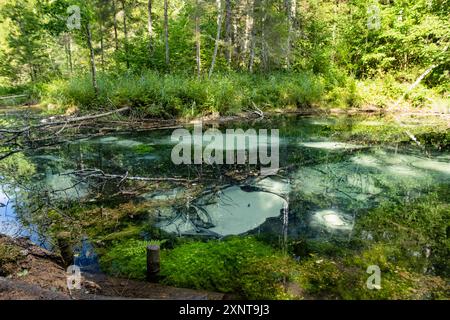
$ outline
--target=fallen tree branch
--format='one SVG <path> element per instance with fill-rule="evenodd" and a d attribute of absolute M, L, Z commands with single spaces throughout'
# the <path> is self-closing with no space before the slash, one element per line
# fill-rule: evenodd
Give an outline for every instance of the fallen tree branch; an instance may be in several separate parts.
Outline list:
<path fill-rule="evenodd" d="M 264 118 L 264 114 L 262 110 L 261 109 L 257 107 L 257 106 L 252 100 L 252 104 L 255 110 L 252 111 L 259 116 L 259 117 L 263 119 Z"/>
<path fill-rule="evenodd" d="M 438 66 L 434 64 L 428 68 L 425 72 L 420 75 L 417 79 L 405 92 L 398 100 L 395 104 L 394 107 L 394 111 L 404 99 L 407 95 L 409 93 L 417 87 L 423 79 L 437 67 Z M 410 131 L 406 129 L 405 134 L 421 148 L 424 149 L 424 148 L 415 136 Z M 397 115 L 394 119 L 399 125 L 403 127 L 404 125 Z"/>
<path fill-rule="evenodd" d="M 15 98 L 28 97 L 28 95 L 26 94 L 22 94 L 20 95 L 16 95 L 6 96 L 0 97 L 0 100 L 14 99 Z"/>
<path fill-rule="evenodd" d="M 158 177 L 151 178 L 145 177 L 128 176 L 128 172 L 124 175 L 108 174 L 103 171 L 99 169 L 87 169 L 83 170 L 75 171 L 62 174 L 63 175 L 76 175 L 85 178 L 101 178 L 109 180 L 113 180 L 120 179 L 120 183 L 127 180 L 132 181 L 156 182 L 161 182 L 165 181 L 170 182 L 180 182 L 187 183 L 197 181 L 195 180 L 191 180 L 183 178 Z"/>
<path fill-rule="evenodd" d="M 71 118 L 61 121 L 50 122 L 46 119 L 42 120 L 40 124 L 28 126 L 24 128 L 18 130 L 14 130 L 0 129 L 0 132 L 7 133 L 11 133 L 20 134 L 34 129 L 38 129 L 46 127 L 61 126 L 67 126 L 68 124 L 81 122 L 90 120 L 94 120 L 112 115 L 126 111 L 130 109 L 130 107 L 124 107 L 119 109 L 104 113 L 95 115 L 91 115 L 73 118 Z"/>

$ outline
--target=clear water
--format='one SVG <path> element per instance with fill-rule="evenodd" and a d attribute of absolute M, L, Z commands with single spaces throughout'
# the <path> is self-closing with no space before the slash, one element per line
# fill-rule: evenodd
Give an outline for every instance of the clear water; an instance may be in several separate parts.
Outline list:
<path fill-rule="evenodd" d="M 335 131 L 331 125 L 337 122 L 347 125 L 353 119 L 282 117 L 268 121 L 218 126 L 223 133 L 228 128 L 280 129 L 280 170 L 277 176 L 258 179 L 253 173 L 259 171 L 253 166 L 175 166 L 169 157 L 174 144 L 170 138 L 172 130 L 117 134 L 72 142 L 49 149 L 25 153 L 25 160 L 36 168 L 36 174 L 31 177 L 31 182 L 18 181 L 12 176 L 2 176 L 0 182 L 0 232 L 16 236 L 28 236 L 40 244 L 47 242 L 46 235 L 52 224 L 42 212 L 43 207 L 47 213 L 54 208 L 66 208 L 84 201 L 91 204 L 102 195 L 110 195 L 119 191 L 118 181 L 104 185 L 82 182 L 67 173 L 85 169 L 100 169 L 107 173 L 140 177 L 182 177 L 190 179 L 200 178 L 198 182 L 188 185 L 165 184 L 161 187 L 138 194 L 132 201 L 140 203 L 156 203 L 157 219 L 137 219 L 137 224 L 147 224 L 178 236 L 192 236 L 219 237 L 252 233 L 263 233 L 282 238 L 300 238 L 327 239 L 331 237 L 350 239 L 356 221 L 371 209 L 388 200 L 411 199 L 425 194 L 436 184 L 450 186 L 450 153 L 435 151 L 428 155 L 414 145 L 399 146 L 395 144 L 368 144 L 364 141 L 350 140 L 347 130 Z M 128 198 L 116 197 L 114 206 L 131 200 Z M 377 121 L 369 120 L 366 127 L 378 125 Z"/>

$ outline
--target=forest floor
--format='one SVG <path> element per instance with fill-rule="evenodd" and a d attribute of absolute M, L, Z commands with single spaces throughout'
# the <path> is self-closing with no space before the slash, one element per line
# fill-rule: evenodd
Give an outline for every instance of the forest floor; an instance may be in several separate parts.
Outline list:
<path fill-rule="evenodd" d="M 32 244 L 29 240 L 22 238 L 14 239 L 0 234 L 0 300 L 93 300 L 116 299 L 143 299 L 158 300 L 162 299 L 179 300 L 220 300 L 224 298 L 224 294 L 171 287 L 156 284 L 125 279 L 109 277 L 101 274 L 83 274 L 81 278 L 81 290 L 69 290 L 67 284 L 67 273 L 63 266 L 61 257 Z"/>

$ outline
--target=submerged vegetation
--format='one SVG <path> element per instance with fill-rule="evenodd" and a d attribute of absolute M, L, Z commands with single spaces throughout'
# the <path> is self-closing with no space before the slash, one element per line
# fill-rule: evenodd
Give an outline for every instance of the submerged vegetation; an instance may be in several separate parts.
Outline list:
<path fill-rule="evenodd" d="M 340 299 L 448 299 L 448 266 L 446 262 L 450 256 L 448 233 L 450 226 L 448 188 L 439 188 L 432 193 L 405 204 L 384 203 L 381 207 L 372 210 L 356 223 L 354 238 L 349 242 L 337 239 L 322 243 L 312 239 L 291 242 L 288 247 L 288 255 L 283 255 L 276 244 L 267 239 L 255 237 L 231 237 L 219 241 L 195 242 L 186 240 L 171 248 L 162 249 L 161 281 L 166 284 L 188 288 L 204 289 L 235 294 L 247 299 L 309 299 L 313 298 Z M 149 241 L 127 238 L 112 243 L 100 260 L 102 268 L 110 274 L 144 280 L 146 273 L 146 247 Z M 381 287 L 376 290 L 367 290 L 366 284 L 368 277 L 366 270 L 369 265 L 378 265 L 382 273 Z"/>
<path fill-rule="evenodd" d="M 157 243 L 161 248 L 160 283 L 170 286 L 221 292 L 233 298 L 256 299 L 449 299 L 450 169 L 450 50 L 450 0 L 382 1 L 348 0 L 228 0 L 206 1 L 184 0 L 0 0 L 0 211 L 0 233 L 28 237 L 60 254 L 65 264 L 78 263 L 117 277 L 141 280 L 146 279 L 146 246 Z M 209 165 L 175 166 L 170 159 L 174 144 L 169 129 L 179 128 L 182 121 L 203 118 L 216 120 L 210 127 L 215 129 L 244 128 L 280 130 L 280 171 L 270 178 L 258 176 L 259 165 Z M 23 259 L 19 249 L 0 242 L 0 276 L 5 276 Z M 381 270 L 381 283 L 367 288 L 371 265 Z M 227 122 L 231 115 L 240 115 L 242 122 Z M 231 221 L 225 229 L 217 224 Z"/>
<path fill-rule="evenodd" d="M 226 200 L 227 192 L 223 174 L 203 166 L 204 183 L 187 183 L 176 188 L 168 182 L 150 183 L 117 180 L 106 183 L 93 179 L 89 190 L 79 185 L 77 191 L 64 189 L 76 180 L 63 174 L 76 166 L 96 167 L 107 172 L 129 168 L 129 176 L 154 176 L 168 173 L 183 177 L 195 172 L 196 168 L 178 169 L 165 162 L 172 146 L 168 134 L 159 132 L 101 137 L 74 142 L 51 150 L 15 154 L 1 162 L 3 192 L 16 195 L 21 204 L 14 209 L 23 225 L 37 227 L 63 256 L 67 243 L 74 247 L 80 259 L 87 259 L 79 239 L 86 239 L 95 250 L 101 270 L 112 276 L 143 280 L 146 276 L 146 248 L 149 243 L 157 243 L 162 247 L 160 282 L 169 286 L 216 291 L 247 299 L 448 299 L 449 215 L 448 173 L 448 143 L 438 135 L 448 136 L 446 122 L 422 117 L 418 126 L 414 117 L 404 122 L 409 131 L 420 137 L 424 149 L 439 156 L 434 159 L 423 156 L 417 146 L 390 117 L 366 116 L 312 118 L 281 116 L 268 120 L 279 128 L 286 150 L 281 158 L 281 165 L 288 164 L 291 169 L 280 172 L 291 179 L 287 186 L 283 179 L 270 178 L 255 185 L 282 196 L 289 196 L 289 232 L 284 241 L 280 232 L 282 228 L 279 212 L 275 212 L 260 226 L 236 237 L 215 237 L 207 234 L 183 235 L 165 232 L 158 223 L 163 218 L 171 220 L 184 215 L 207 228 L 208 220 L 186 209 L 187 205 L 201 207 L 203 193 L 215 192 Z M 367 267 L 377 265 L 381 272 L 381 289 L 367 290 L 366 283 L 369 276 Z M 241 193 L 258 191 L 252 181 L 252 171 L 240 170 L 245 179 L 230 183 L 247 186 Z M 253 195 L 232 206 L 249 206 Z M 10 252 L 5 250 L 3 260 L 12 262 Z M 31 194 L 20 186 L 25 182 Z"/>

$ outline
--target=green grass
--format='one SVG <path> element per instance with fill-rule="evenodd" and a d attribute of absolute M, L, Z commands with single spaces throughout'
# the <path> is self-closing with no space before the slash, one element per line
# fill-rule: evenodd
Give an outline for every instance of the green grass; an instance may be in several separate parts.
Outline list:
<path fill-rule="evenodd" d="M 160 117 L 195 116 L 216 113 L 223 115 L 235 114 L 248 108 L 252 108 L 254 104 L 263 109 L 284 108 L 288 107 L 297 108 L 304 108 L 322 102 L 324 90 L 323 79 L 310 73 L 293 74 L 289 75 L 280 73 L 266 77 L 258 75 L 230 74 L 217 76 L 210 79 L 200 79 L 178 75 L 161 75 L 154 72 L 147 72 L 141 75 L 125 74 L 117 77 L 106 75 L 100 75 L 98 81 L 100 93 L 96 98 L 89 75 L 63 80 L 56 80 L 43 86 L 41 95 L 44 103 L 51 104 L 64 108 L 75 106 L 85 111 L 109 107 L 131 106 L 135 113 L 146 116 Z"/>
<path fill-rule="evenodd" d="M 381 77 L 356 81 L 351 77 L 340 74 L 318 75 L 311 72 L 287 73 L 274 73 L 269 75 L 232 73 L 215 75 L 212 79 L 204 78 L 200 79 L 180 74 L 160 74 L 156 72 L 148 71 L 141 74 L 124 73 L 118 76 L 101 73 L 98 78 L 99 96 L 95 95 L 89 74 L 81 75 L 67 80 L 61 79 L 34 87 L 32 92 L 38 92 L 44 104 L 50 105 L 58 111 L 63 111 L 69 107 L 76 107 L 85 112 L 100 109 L 110 109 L 125 106 L 131 106 L 134 115 L 146 117 L 193 117 L 215 113 L 222 115 L 235 114 L 257 106 L 263 110 L 286 109 L 299 109 L 311 107 L 332 108 L 341 108 L 371 106 L 386 108 L 394 105 L 411 84 L 388 74 Z M 450 112 L 450 97 L 445 93 L 439 92 L 438 88 L 429 88 L 419 84 L 399 105 L 442 112 Z"/>

